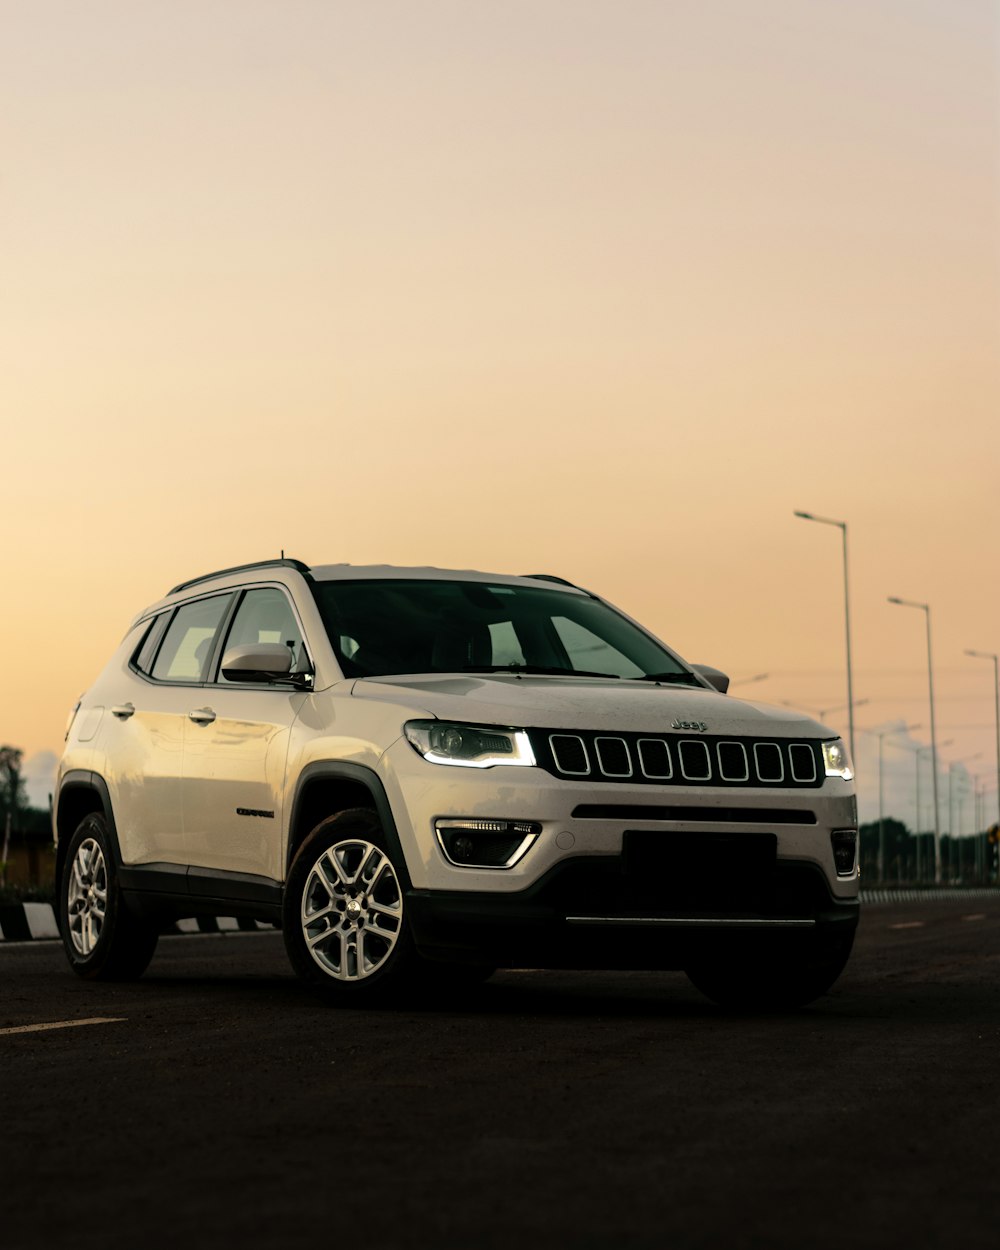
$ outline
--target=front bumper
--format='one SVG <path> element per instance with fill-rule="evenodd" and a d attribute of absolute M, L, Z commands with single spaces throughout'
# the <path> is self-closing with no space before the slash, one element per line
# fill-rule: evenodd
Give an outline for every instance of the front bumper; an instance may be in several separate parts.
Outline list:
<path fill-rule="evenodd" d="M 831 842 L 831 830 L 857 827 L 853 785 L 835 778 L 808 792 L 750 788 L 734 791 L 709 787 L 579 783 L 556 777 L 540 768 L 463 768 L 428 763 L 403 740 L 399 740 L 382 756 L 379 771 L 389 799 L 412 887 L 418 892 L 473 894 L 487 908 L 491 897 L 509 897 L 511 904 L 547 879 L 556 868 L 582 860 L 602 861 L 614 877 L 627 830 L 695 834 L 774 834 L 778 861 L 811 865 L 825 881 L 827 893 L 834 901 L 857 901 L 859 882 L 857 870 L 849 876 L 838 877 Z M 460 867 L 447 861 L 433 831 L 436 819 L 471 818 L 537 821 L 542 831 L 529 851 L 511 869 L 495 870 Z"/>
<path fill-rule="evenodd" d="M 405 901 L 420 954 L 431 959 L 512 967 L 647 969 L 682 969 L 707 954 L 746 953 L 751 946 L 765 959 L 769 956 L 819 961 L 843 951 L 852 939 L 859 915 L 858 900 L 834 898 L 823 872 L 813 862 L 778 860 L 769 871 L 745 882 L 730 879 L 689 888 L 690 882 L 659 882 L 631 875 L 625 857 L 578 857 L 561 862 L 526 889 L 510 894 L 455 891 L 410 890 Z"/>

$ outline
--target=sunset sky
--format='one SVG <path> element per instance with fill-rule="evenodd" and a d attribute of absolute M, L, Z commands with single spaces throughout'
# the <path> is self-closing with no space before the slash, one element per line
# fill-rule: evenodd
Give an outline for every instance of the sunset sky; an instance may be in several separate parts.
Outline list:
<path fill-rule="evenodd" d="M 909 745 L 929 742 L 923 614 L 888 605 L 888 594 L 931 602 L 942 763 L 966 759 L 990 789 L 986 819 L 997 819 L 992 667 L 962 650 L 1000 651 L 997 543 L 1000 520 L 1000 3 L 988 0 L 156 0 L 0 0 L 0 413 L 5 585 L 0 623 L 0 741 L 25 748 L 38 797 L 70 707 L 107 660 L 134 614 L 184 577 L 285 551 L 309 562 L 377 562 L 558 573 L 607 595 L 692 660 L 767 679 L 734 693 L 816 710 L 846 702 L 839 532 L 793 518 L 796 508 L 849 521 L 858 727 L 919 723 Z M 886 745 L 889 810 L 913 826 L 913 753 Z M 874 738 L 857 735 L 863 818 L 875 812 Z"/>

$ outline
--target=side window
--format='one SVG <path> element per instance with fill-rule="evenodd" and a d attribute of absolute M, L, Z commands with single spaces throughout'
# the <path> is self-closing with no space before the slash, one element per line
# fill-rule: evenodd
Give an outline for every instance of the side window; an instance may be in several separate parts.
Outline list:
<path fill-rule="evenodd" d="M 574 669 L 611 673 L 624 678 L 642 675 L 643 670 L 618 650 L 579 623 L 564 617 L 558 616 L 551 620 Z"/>
<path fill-rule="evenodd" d="M 142 674 L 150 675 L 153 661 L 158 646 L 170 616 L 170 612 L 165 612 L 156 617 L 147 629 L 143 640 L 133 660 L 134 665 Z"/>
<path fill-rule="evenodd" d="M 200 682 L 205 680 L 205 672 L 210 658 L 214 637 L 232 598 L 229 593 L 185 605 L 177 610 L 168 628 L 153 667 L 151 675 L 157 680 L 171 682 Z"/>
<path fill-rule="evenodd" d="M 279 643 L 288 647 L 292 654 L 292 672 L 304 671 L 308 665 L 301 632 L 286 595 L 277 588 L 269 587 L 246 591 L 236 613 L 223 650 L 223 655 L 233 647 L 258 643 Z M 220 673 L 218 679 L 224 683 L 228 680 Z"/>

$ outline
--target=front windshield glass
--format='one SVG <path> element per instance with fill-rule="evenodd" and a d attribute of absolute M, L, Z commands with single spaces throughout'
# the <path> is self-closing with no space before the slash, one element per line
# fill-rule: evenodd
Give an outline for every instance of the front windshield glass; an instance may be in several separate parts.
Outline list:
<path fill-rule="evenodd" d="M 314 582 L 312 589 L 334 649 L 346 677 L 366 677 L 402 673 L 437 673 L 514 671 L 638 678 L 655 675 L 700 684 L 672 655 L 611 608 L 585 594 L 540 587 L 439 580 L 364 580 Z"/>

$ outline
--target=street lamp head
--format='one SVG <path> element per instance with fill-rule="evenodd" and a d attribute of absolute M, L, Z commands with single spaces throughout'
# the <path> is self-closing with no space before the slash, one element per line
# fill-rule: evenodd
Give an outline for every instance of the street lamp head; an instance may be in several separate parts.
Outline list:
<path fill-rule="evenodd" d="M 811 513 L 799 510 L 794 510 L 794 515 L 799 518 L 834 526 L 842 529 L 845 534 L 845 543 L 846 539 L 847 522 L 820 516 Z"/>

